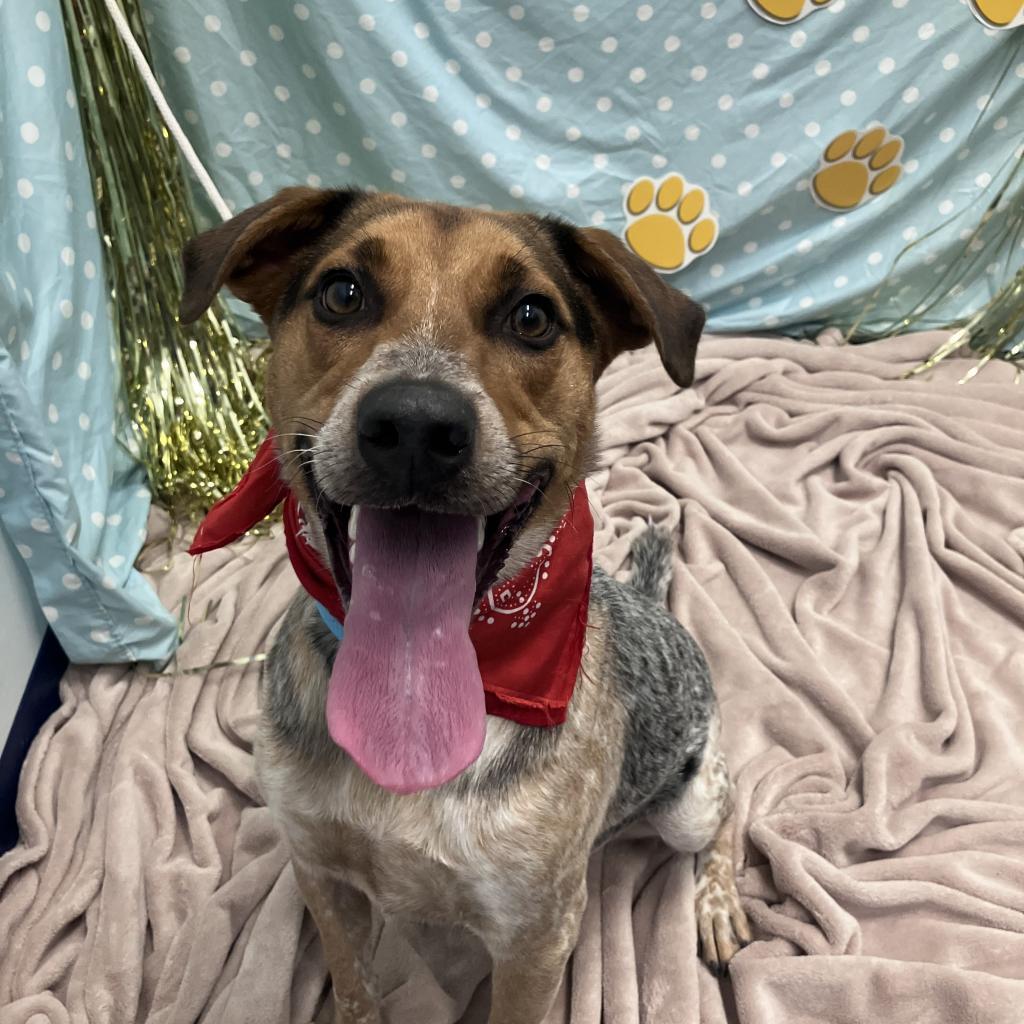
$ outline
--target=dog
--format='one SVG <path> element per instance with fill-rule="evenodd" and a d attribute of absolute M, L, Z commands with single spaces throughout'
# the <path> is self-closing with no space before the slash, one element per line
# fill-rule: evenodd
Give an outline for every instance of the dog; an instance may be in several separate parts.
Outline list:
<path fill-rule="evenodd" d="M 482 938 L 493 960 L 490 1024 L 540 1024 L 556 997 L 583 913 L 590 851 L 634 822 L 647 821 L 674 851 L 697 854 L 696 917 L 702 958 L 719 973 L 751 935 L 735 886 L 729 819 L 732 798 L 707 663 L 694 641 L 664 607 L 672 543 L 652 528 L 634 545 L 632 584 L 620 585 L 591 564 L 592 528 L 583 484 L 595 451 L 595 382 L 615 356 L 654 341 L 668 375 L 681 387 L 690 386 L 705 311 L 666 283 L 610 233 L 549 217 L 465 209 L 372 192 L 293 187 L 198 236 L 185 247 L 181 322 L 195 321 L 224 286 L 260 314 L 273 342 L 265 379 L 275 477 L 295 502 L 294 561 L 320 567 L 283 618 L 260 684 L 261 723 L 256 756 L 261 789 L 289 845 L 299 886 L 324 943 L 338 1024 L 380 1024 L 381 1012 L 367 958 L 373 904 L 387 917 L 462 927 Z"/>

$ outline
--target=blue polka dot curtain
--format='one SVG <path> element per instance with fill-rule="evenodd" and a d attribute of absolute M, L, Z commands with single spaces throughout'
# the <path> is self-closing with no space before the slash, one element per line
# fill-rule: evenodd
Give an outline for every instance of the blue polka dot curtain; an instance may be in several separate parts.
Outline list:
<path fill-rule="evenodd" d="M 807 334 L 836 323 L 880 330 L 921 301 L 930 307 L 924 326 L 942 325 L 984 303 L 1024 259 L 1020 238 L 1000 236 L 998 215 L 967 250 L 972 230 L 1013 173 L 1024 133 L 1024 0 L 738 0 L 606 3 L 389 0 L 146 0 L 143 9 L 159 77 L 192 142 L 232 209 L 239 210 L 290 183 L 350 184 L 483 207 L 540 210 L 614 231 L 666 278 L 707 305 L 713 331 Z M 102 261 L 57 0 L 6 0 L 0 8 L 4 50 L 3 191 L 7 230 L 0 237 L 0 421 L 2 517 L 31 569 L 41 602 L 73 658 L 84 661 L 159 656 L 171 649 L 175 625 L 133 569 L 149 500 L 119 423 L 117 369 L 102 282 Z M 1001 200 L 1003 211 L 1021 202 L 1020 175 Z"/>

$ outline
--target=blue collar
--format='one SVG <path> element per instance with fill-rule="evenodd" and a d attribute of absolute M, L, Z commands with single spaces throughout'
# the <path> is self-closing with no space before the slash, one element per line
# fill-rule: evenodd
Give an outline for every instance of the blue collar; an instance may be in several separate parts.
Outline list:
<path fill-rule="evenodd" d="M 330 631 L 340 641 L 344 634 L 344 629 L 342 623 L 337 620 L 323 605 L 318 602 L 314 602 L 317 609 L 323 621 Z"/>

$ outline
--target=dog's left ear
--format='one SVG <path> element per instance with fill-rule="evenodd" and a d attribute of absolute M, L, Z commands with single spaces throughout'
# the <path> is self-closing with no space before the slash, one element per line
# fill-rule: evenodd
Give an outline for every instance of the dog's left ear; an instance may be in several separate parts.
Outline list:
<path fill-rule="evenodd" d="M 344 214 L 364 193 L 357 190 L 324 190 L 306 187 L 291 187 L 278 192 L 275 196 L 244 211 L 226 222 L 191 239 L 183 250 L 184 284 L 179 313 L 179 321 L 192 324 L 209 307 L 220 288 L 225 285 L 237 296 L 250 304 L 268 324 L 280 298 L 297 271 L 298 263 L 321 236 L 337 224 Z"/>
<path fill-rule="evenodd" d="M 599 228 L 567 229 L 562 226 L 558 245 L 578 276 L 587 286 L 593 299 L 603 314 L 609 329 L 598 341 L 601 352 L 598 374 L 621 352 L 638 348 L 654 341 L 666 370 L 673 381 L 682 387 L 689 387 L 694 380 L 696 351 L 705 321 L 705 310 L 683 293 L 669 285 L 615 236 Z"/>

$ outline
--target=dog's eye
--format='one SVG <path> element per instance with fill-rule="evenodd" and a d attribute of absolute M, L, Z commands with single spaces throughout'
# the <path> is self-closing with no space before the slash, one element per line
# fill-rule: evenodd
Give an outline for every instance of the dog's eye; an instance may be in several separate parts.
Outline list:
<path fill-rule="evenodd" d="M 319 296 L 319 301 L 322 307 L 331 314 L 341 316 L 358 312 L 363 308 L 364 302 L 363 292 L 353 277 L 347 273 L 332 278 L 325 282 L 321 289 Z"/>
<path fill-rule="evenodd" d="M 515 334 L 533 347 L 542 347 L 553 340 L 555 321 L 547 301 L 541 296 L 527 296 L 515 307 L 510 316 L 509 325 Z"/>

